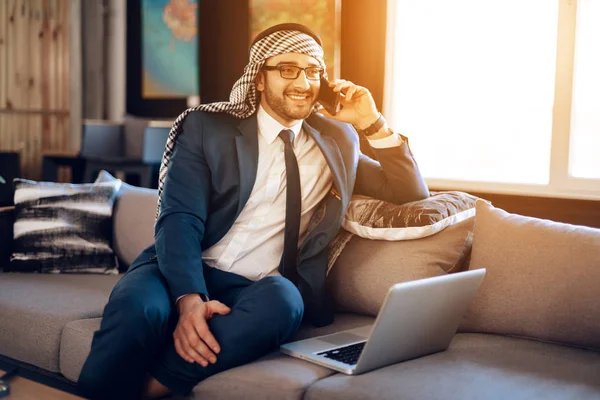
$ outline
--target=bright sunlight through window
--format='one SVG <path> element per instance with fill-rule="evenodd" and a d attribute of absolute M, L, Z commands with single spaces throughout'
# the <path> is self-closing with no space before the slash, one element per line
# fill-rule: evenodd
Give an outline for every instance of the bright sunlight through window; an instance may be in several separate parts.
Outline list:
<path fill-rule="evenodd" d="M 392 126 L 408 136 L 422 172 L 427 177 L 453 180 L 510 183 L 543 184 L 549 183 L 557 39 L 558 0 L 464 0 L 458 1 L 436 0 L 397 0 L 393 38 L 393 73 L 387 75 L 391 99 L 388 118 Z M 582 109 L 577 115 L 576 122 L 583 125 L 581 136 L 586 138 L 589 120 L 594 119 L 597 133 L 598 116 L 590 114 L 593 107 L 598 108 L 599 90 L 597 74 L 589 83 L 592 69 L 599 70 L 597 52 L 581 59 L 580 79 L 586 87 L 579 92 L 585 99 L 593 97 L 594 101 L 580 100 Z M 573 143 L 586 151 L 574 159 L 590 164 L 587 138 Z M 589 16 L 589 36 L 598 35 L 597 16 Z M 590 38 L 581 40 L 580 46 L 594 46 Z M 578 163 L 573 163 L 573 172 L 578 171 Z M 588 61 L 594 55 L 595 61 Z"/>
<path fill-rule="evenodd" d="M 571 138 L 569 162 L 569 175 L 578 178 L 600 179 L 600 0 L 579 0 L 578 6 L 576 32 L 573 98 L 571 120 Z"/>

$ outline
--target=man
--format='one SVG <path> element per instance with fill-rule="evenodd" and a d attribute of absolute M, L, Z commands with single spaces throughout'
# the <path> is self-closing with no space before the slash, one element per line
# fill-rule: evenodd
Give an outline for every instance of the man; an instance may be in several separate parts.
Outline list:
<path fill-rule="evenodd" d="M 340 79 L 330 86 L 343 94 L 342 109 L 335 117 L 314 113 L 320 86 L 319 80 L 325 69 L 320 39 L 308 28 L 293 23 L 271 27 L 257 37 L 250 48 L 250 62 L 233 88 L 229 102 L 204 105 L 186 111 L 176 120 L 167 143 L 159 180 L 159 212 L 155 230 L 155 243 L 143 251 L 114 288 L 104 312 L 101 329 L 95 333 L 91 352 L 79 378 L 80 387 L 93 398 L 156 398 L 172 392 L 184 394 L 210 375 L 256 360 L 293 337 L 304 317 L 319 327 L 333 322 L 331 302 L 325 288 L 328 245 L 339 229 L 352 192 L 400 203 L 426 198 L 429 194 L 404 137 L 390 131 L 367 89 Z M 379 162 L 360 154 L 358 136 L 352 125 L 367 134 Z"/>

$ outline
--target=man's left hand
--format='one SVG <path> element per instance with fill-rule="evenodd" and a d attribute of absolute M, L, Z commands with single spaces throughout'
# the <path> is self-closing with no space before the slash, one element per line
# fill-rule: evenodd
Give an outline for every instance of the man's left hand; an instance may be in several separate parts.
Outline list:
<path fill-rule="evenodd" d="M 346 80 L 338 79 L 329 83 L 334 91 L 341 93 L 340 102 L 343 107 L 335 116 L 330 115 L 324 108 L 320 112 L 327 117 L 343 122 L 349 123 L 360 130 L 365 129 L 377 121 L 380 115 L 378 111 L 374 100 L 370 92 L 367 88 L 358 85 Z"/>

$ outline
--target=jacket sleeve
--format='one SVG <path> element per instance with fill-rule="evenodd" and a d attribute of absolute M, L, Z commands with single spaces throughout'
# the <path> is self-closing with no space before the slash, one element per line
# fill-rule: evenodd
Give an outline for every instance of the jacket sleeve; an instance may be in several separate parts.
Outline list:
<path fill-rule="evenodd" d="M 203 273 L 201 244 L 204 234 L 210 198 L 211 176 L 203 151 L 203 138 L 201 112 L 192 112 L 184 120 L 182 130 L 177 139 L 164 184 L 159 215 L 155 228 L 155 243 L 159 268 L 166 280 L 173 301 L 183 295 L 191 293 L 200 293 L 208 295 Z"/>
<path fill-rule="evenodd" d="M 416 162 L 409 147 L 408 139 L 400 134 L 403 140 L 402 145 L 384 148 L 372 148 L 377 161 L 363 154 L 359 155 L 356 180 L 354 189 L 354 193 L 398 204 L 420 200 L 429 197 L 429 191 Z"/>

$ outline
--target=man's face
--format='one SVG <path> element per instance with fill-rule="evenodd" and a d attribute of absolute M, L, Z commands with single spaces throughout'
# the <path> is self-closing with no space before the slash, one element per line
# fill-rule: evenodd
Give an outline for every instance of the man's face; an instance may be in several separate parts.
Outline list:
<path fill-rule="evenodd" d="M 262 70 L 258 75 L 256 80 L 257 88 L 261 93 L 261 104 L 266 111 L 283 125 L 290 126 L 296 121 L 304 119 L 309 116 L 318 96 L 320 85 L 320 80 L 308 80 L 303 70 L 296 79 L 286 79 L 281 76 L 279 71 L 275 70 L 270 71 Z M 308 55 L 297 53 L 287 53 L 272 57 L 265 62 L 265 66 L 280 66 L 291 65 L 304 68 L 309 67 L 321 67 L 316 59 Z"/>

